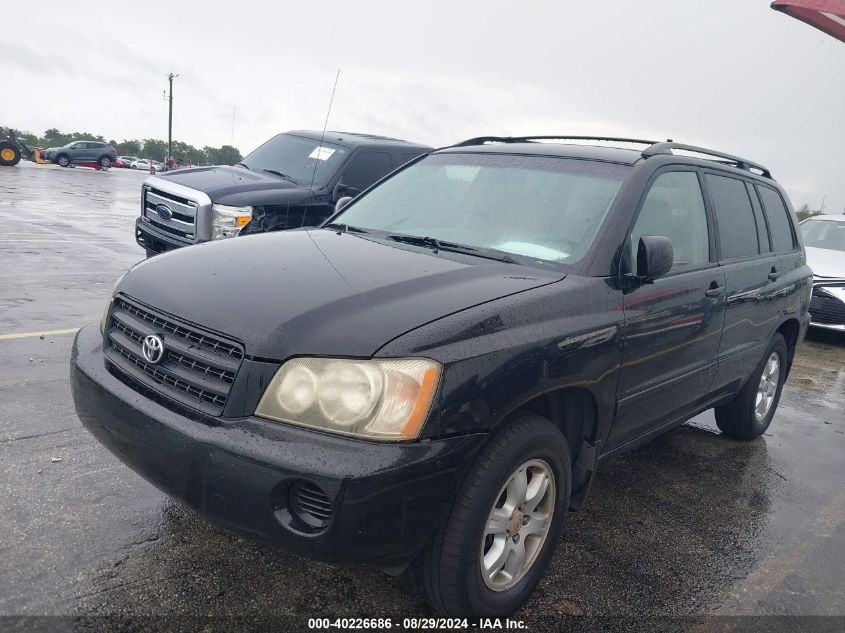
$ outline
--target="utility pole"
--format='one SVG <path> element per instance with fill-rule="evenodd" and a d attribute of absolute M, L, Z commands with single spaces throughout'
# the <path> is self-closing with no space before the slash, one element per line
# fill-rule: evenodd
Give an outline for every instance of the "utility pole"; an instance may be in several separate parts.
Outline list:
<path fill-rule="evenodd" d="M 168 99 L 169 103 L 168 132 L 168 150 L 166 160 L 166 162 L 169 161 L 172 155 L 172 123 L 173 101 L 173 79 L 180 76 L 171 72 L 168 76 L 169 84 L 169 95 Z"/>

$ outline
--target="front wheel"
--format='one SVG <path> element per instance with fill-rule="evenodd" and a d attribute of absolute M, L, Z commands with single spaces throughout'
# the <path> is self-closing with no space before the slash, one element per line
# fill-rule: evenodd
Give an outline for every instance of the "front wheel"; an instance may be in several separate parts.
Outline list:
<path fill-rule="evenodd" d="M 5 166 L 13 166 L 19 163 L 21 159 L 21 153 L 18 147 L 11 143 L 6 141 L 0 141 L 0 165 Z"/>
<path fill-rule="evenodd" d="M 715 408 L 715 416 L 718 428 L 725 434 L 742 439 L 753 439 L 763 434 L 770 424 L 776 410 L 787 374 L 788 352 L 785 340 L 781 334 L 777 332 L 768 346 L 761 361 L 741 391 L 729 404 Z"/>
<path fill-rule="evenodd" d="M 69 157 L 65 155 L 61 155 L 57 157 L 56 161 L 58 165 L 63 167 L 67 167 L 71 164 L 70 161 Z"/>
<path fill-rule="evenodd" d="M 563 435 L 555 425 L 541 416 L 525 415 L 512 421 L 491 439 L 474 464 L 458 493 L 448 519 L 439 526 L 432 540 L 412 566 L 416 580 L 428 603 L 441 614 L 452 616 L 505 616 L 515 611 L 528 599 L 549 563 L 564 525 L 569 503 L 571 478 L 569 448 Z"/>

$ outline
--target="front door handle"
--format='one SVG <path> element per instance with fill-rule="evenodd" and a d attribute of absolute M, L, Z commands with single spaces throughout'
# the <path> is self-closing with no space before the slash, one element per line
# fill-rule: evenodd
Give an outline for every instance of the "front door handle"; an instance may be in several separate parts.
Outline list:
<path fill-rule="evenodd" d="M 715 282 L 713 282 L 708 290 L 705 291 L 705 295 L 708 297 L 718 297 L 724 292 L 724 288 L 720 286 Z"/>
<path fill-rule="evenodd" d="M 780 277 L 780 273 L 778 273 L 775 269 L 771 269 L 773 270 L 768 274 L 768 279 L 771 281 L 775 281 Z"/>

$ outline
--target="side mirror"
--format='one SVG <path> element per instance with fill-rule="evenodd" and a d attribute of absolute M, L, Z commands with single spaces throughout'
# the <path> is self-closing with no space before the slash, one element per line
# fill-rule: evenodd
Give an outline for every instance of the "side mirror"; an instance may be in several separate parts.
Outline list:
<path fill-rule="evenodd" d="M 343 197 L 346 196 L 353 197 L 360 193 L 359 189 L 347 185 L 340 181 L 334 187 L 332 195 L 332 201 L 337 202 Z"/>
<path fill-rule="evenodd" d="M 336 203 L 335 208 L 335 213 L 340 211 L 346 206 L 353 200 L 353 196 L 344 196 L 339 199 Z"/>
<path fill-rule="evenodd" d="M 663 236 L 642 236 L 639 241 L 637 253 L 637 277 L 648 283 L 664 275 L 671 270 L 674 259 L 673 247 L 670 238 Z"/>

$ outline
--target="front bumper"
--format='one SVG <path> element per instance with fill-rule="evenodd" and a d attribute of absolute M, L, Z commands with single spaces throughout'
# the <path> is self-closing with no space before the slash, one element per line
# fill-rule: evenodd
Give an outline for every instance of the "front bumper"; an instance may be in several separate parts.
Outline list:
<path fill-rule="evenodd" d="M 812 326 L 827 329 L 845 332 L 845 285 L 817 279 L 814 284 L 812 297 L 809 309 Z"/>
<path fill-rule="evenodd" d="M 166 232 L 158 230 L 140 216 L 136 219 L 135 230 L 135 236 L 137 244 L 147 250 L 156 253 L 162 253 L 182 247 L 191 245 L 190 243 L 177 240 L 169 236 Z"/>
<path fill-rule="evenodd" d="M 458 485 L 488 436 L 476 434 L 431 441 L 397 444 L 358 441 L 254 418 L 210 419 L 211 424 L 186 417 L 134 391 L 106 369 L 97 324 L 82 329 L 75 338 L 71 362 L 71 385 L 77 413 L 84 426 L 119 459 L 169 495 L 184 500 L 197 511 L 223 526 L 274 540 L 321 559 L 344 562 L 367 562 L 390 569 L 406 565 L 427 542 L 436 524 L 447 517 Z M 304 480 L 319 487 L 331 502 L 332 513 L 326 527 L 308 530 L 291 518 L 290 486 Z"/>

